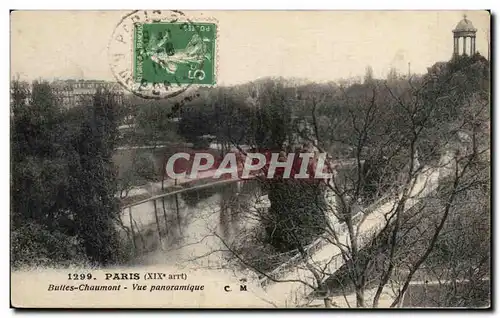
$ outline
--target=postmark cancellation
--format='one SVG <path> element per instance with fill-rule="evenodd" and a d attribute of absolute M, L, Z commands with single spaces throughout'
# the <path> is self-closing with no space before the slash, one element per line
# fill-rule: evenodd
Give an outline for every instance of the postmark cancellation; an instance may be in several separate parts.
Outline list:
<path fill-rule="evenodd" d="M 108 47 L 109 63 L 114 76 L 123 87 L 134 94 L 147 99 L 159 99 L 171 97 L 178 95 L 191 87 L 208 86 L 216 86 L 218 54 L 217 38 L 218 34 L 217 21 L 212 18 L 189 17 L 180 11 L 133 11 L 122 18 L 115 28 Z"/>

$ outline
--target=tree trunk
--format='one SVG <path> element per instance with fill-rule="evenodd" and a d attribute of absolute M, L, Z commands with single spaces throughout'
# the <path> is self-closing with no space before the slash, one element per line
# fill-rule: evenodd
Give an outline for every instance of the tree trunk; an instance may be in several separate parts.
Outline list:
<path fill-rule="evenodd" d="M 134 251 L 136 252 L 137 249 L 136 244 L 135 238 L 135 234 L 133 226 L 133 222 L 132 213 L 131 207 L 129 207 L 129 219 L 131 232 L 133 247 L 134 245 Z"/>
<path fill-rule="evenodd" d="M 153 200 L 154 210 L 155 216 L 157 227 L 158 234 L 160 245 L 162 245 L 162 237 L 161 230 L 159 222 L 159 220 L 157 212 L 157 207 L 156 200 Z"/>
<path fill-rule="evenodd" d="M 362 308 L 365 307 L 364 294 L 364 288 L 362 287 L 356 287 L 356 305 L 358 308 Z"/>
<path fill-rule="evenodd" d="M 179 230 L 179 233 L 182 235 L 181 219 L 180 214 L 179 203 L 178 198 L 178 194 L 175 194 L 174 196 L 176 208 L 176 212 L 177 222 Z M 175 184 L 176 186 L 177 184 L 177 179 L 174 180 Z"/>
<path fill-rule="evenodd" d="M 325 308 L 331 308 L 333 307 L 331 298 L 329 297 L 325 297 L 324 300 Z"/>

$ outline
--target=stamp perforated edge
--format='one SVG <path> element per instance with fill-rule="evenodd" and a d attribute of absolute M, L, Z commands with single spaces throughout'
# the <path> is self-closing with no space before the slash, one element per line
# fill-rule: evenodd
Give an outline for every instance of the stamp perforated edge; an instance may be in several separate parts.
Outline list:
<path fill-rule="evenodd" d="M 143 11 L 156 11 L 154 10 L 133 10 L 128 12 L 116 23 L 108 43 L 108 61 L 110 64 L 111 71 L 120 86 L 133 94 L 145 99 L 165 99 L 179 95 L 189 90 L 204 87 L 218 87 L 219 75 L 219 68 L 220 58 L 219 49 L 220 33 L 219 21 L 215 18 L 211 16 L 194 16 L 194 17 L 186 15 L 183 11 L 175 10 L 159 10 L 163 11 L 180 13 L 183 18 L 182 20 L 191 23 L 195 22 L 204 23 L 213 23 L 216 29 L 214 42 L 214 53 L 213 82 L 203 84 L 197 83 L 183 84 L 180 90 L 161 96 L 150 96 L 145 94 L 141 94 L 126 86 L 122 82 L 116 74 L 112 66 L 110 49 L 117 29 L 127 18 L 136 12 Z M 131 44 L 128 50 L 129 59 L 128 64 L 130 72 L 134 72 L 134 32 L 130 32 L 128 41 L 129 40 Z M 190 13 L 190 10 L 185 11 Z"/>
<path fill-rule="evenodd" d="M 213 23 L 216 29 L 214 43 L 215 41 L 214 48 L 214 58 L 213 79 L 214 79 L 212 84 L 198 84 L 194 83 L 189 85 L 190 88 L 205 87 L 218 87 L 219 65 L 219 36 L 220 38 L 219 31 L 220 31 L 219 26 L 219 22 L 216 18 L 209 16 L 211 17 L 201 17 L 187 18 L 190 22 Z"/>

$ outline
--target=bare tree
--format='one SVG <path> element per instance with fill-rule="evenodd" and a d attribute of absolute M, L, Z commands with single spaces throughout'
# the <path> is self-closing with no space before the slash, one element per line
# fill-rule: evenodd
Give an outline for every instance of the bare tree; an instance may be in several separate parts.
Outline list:
<path fill-rule="evenodd" d="M 348 145 L 351 150 L 350 158 L 338 161 L 334 178 L 325 185 L 334 198 L 327 204 L 315 205 L 342 227 L 328 223 L 323 240 L 337 247 L 343 262 L 345 276 L 354 289 L 357 307 L 378 306 L 385 287 L 397 286 L 392 306 L 399 305 L 413 278 L 432 255 L 454 208 L 461 192 L 466 192 L 473 186 L 487 182 L 488 178 L 471 178 L 482 174 L 473 169 L 481 162 L 489 164 L 489 158 L 484 159 L 489 147 L 487 129 L 478 126 L 480 122 L 489 121 L 488 101 L 477 94 L 453 94 L 460 84 L 456 72 L 449 72 L 440 78 L 441 86 L 436 86 L 431 77 L 404 80 L 398 79 L 391 82 L 375 81 L 367 85 L 354 84 L 324 98 L 317 94 L 305 95 L 303 100 L 310 105 L 313 128 L 309 139 L 322 153 L 334 143 Z M 313 247 L 298 243 L 294 266 L 303 266 L 310 271 L 315 283 L 303 282 L 314 290 L 326 289 L 325 281 L 334 274 L 328 270 L 329 264 L 313 262 Z M 372 232 L 370 222 L 374 222 L 374 213 L 384 220 Z M 373 287 L 374 293 L 368 304 L 365 292 Z M 317 117 L 326 115 L 330 119 L 320 124 Z M 275 281 L 280 279 L 260 271 L 263 276 Z M 298 233 L 288 224 L 285 228 L 288 233 Z M 443 172 L 440 179 L 435 179 L 439 171 Z M 468 113 L 464 119 L 456 115 Z M 292 235 L 288 240 L 298 239 Z M 422 224 L 430 225 L 425 229 Z"/>

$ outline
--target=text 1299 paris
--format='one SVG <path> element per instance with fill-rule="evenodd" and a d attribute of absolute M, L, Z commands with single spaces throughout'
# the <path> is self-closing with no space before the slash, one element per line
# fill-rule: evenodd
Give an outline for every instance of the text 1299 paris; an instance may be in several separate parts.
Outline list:
<path fill-rule="evenodd" d="M 105 277 L 104 276 L 105 280 L 139 280 L 142 278 L 141 277 L 140 273 L 104 273 Z M 68 276 L 68 280 L 95 280 L 96 278 L 90 273 L 69 273 Z"/>

